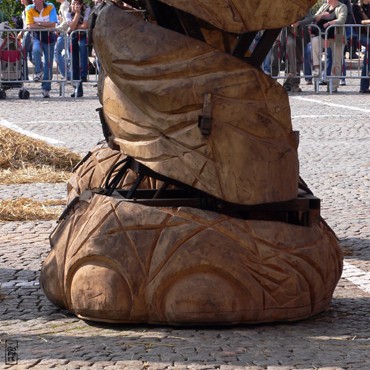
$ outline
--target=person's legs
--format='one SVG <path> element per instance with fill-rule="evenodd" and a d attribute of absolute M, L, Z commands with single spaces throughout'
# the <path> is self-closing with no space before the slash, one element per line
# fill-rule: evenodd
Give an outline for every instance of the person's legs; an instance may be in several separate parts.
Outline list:
<path fill-rule="evenodd" d="M 358 59 L 359 57 L 356 53 L 358 50 L 358 34 L 355 28 L 353 27 L 352 26 L 351 38 L 350 36 L 349 42 L 350 58 L 353 59 Z"/>
<path fill-rule="evenodd" d="M 358 59 L 358 55 L 356 53 L 357 48 L 358 36 L 355 28 L 353 27 L 347 27 L 345 28 L 346 32 L 346 40 L 347 50 L 349 54 L 349 58 L 352 59 Z"/>
<path fill-rule="evenodd" d="M 312 52 L 312 58 L 314 70 L 313 71 L 313 75 L 318 76 L 319 74 L 321 62 L 321 58 L 322 42 L 321 37 L 317 36 L 316 36 L 311 39 Z"/>
<path fill-rule="evenodd" d="M 369 78 L 365 76 L 368 76 L 367 72 L 367 68 L 366 63 L 369 58 L 369 57 L 365 55 L 363 63 L 361 76 L 365 77 L 360 79 L 360 92 L 367 92 L 369 89 L 370 81 L 369 83 Z"/>
<path fill-rule="evenodd" d="M 80 56 L 80 61 L 81 69 L 80 76 L 81 74 L 81 79 L 87 79 L 88 73 L 88 55 L 87 40 L 86 33 L 81 31 L 80 36 L 79 46 Z"/>
<path fill-rule="evenodd" d="M 22 47 L 24 59 L 24 65 L 23 72 L 24 74 L 23 79 L 27 80 L 29 79 L 28 72 L 28 61 L 30 50 L 32 51 L 32 42 L 30 32 L 25 32 L 22 39 Z"/>
<path fill-rule="evenodd" d="M 297 44 L 298 40 L 297 40 L 295 35 L 289 33 L 287 34 L 286 43 L 287 67 L 288 77 L 287 82 L 290 86 L 292 91 L 298 92 L 300 90 L 299 87 L 300 82 L 298 66 L 298 62 L 299 54 L 297 57 Z"/>
<path fill-rule="evenodd" d="M 344 76 L 341 79 L 340 84 L 342 85 L 346 85 L 345 79 L 346 75 L 346 64 L 344 54 L 343 54 L 341 70 L 341 76 Z"/>
<path fill-rule="evenodd" d="M 77 33 L 74 33 L 71 37 L 72 58 L 72 78 L 74 82 L 76 82 L 80 80 L 80 69 L 79 52 L 79 48 L 78 37 Z"/>
<path fill-rule="evenodd" d="M 271 48 L 269 52 L 267 55 L 264 60 L 263 65 L 263 71 L 267 74 L 271 74 L 271 64 L 272 50 Z M 98 70 L 98 74 L 100 71 L 100 63 L 98 57 L 96 57 L 96 63 Z"/>
<path fill-rule="evenodd" d="M 271 67 L 270 69 L 272 78 L 273 77 L 275 77 L 279 75 L 280 66 L 281 60 L 279 60 L 279 57 L 281 48 L 280 39 L 278 38 L 274 43 L 270 51 L 271 55 L 270 53 L 271 60 L 270 58 L 271 63 Z"/>
<path fill-rule="evenodd" d="M 326 59 L 325 78 L 330 76 L 331 74 L 332 67 L 333 63 L 333 57 L 332 48 L 328 47 L 326 50 Z"/>
<path fill-rule="evenodd" d="M 297 67 L 296 45 L 296 41 L 293 35 L 289 34 L 288 34 L 286 38 L 286 49 L 287 69 L 288 73 L 292 75 L 296 75 Z"/>
<path fill-rule="evenodd" d="M 26 33 L 25 31 L 24 42 L 24 47 L 28 58 L 31 63 L 33 63 L 33 54 L 32 50 L 33 46 L 33 40 L 31 32 L 27 31 Z"/>
<path fill-rule="evenodd" d="M 325 65 L 323 69 L 322 78 L 320 82 L 320 85 L 327 85 L 328 81 L 328 76 L 329 78 L 331 74 L 332 64 L 332 49 L 329 47 L 328 46 L 325 50 Z"/>
<path fill-rule="evenodd" d="M 370 70 L 370 46 L 368 43 L 367 37 L 365 33 L 361 35 L 360 42 L 362 46 L 365 46 L 365 53 L 362 67 L 362 71 L 361 76 L 366 78 L 361 78 L 360 85 L 360 90 L 361 92 L 365 92 L 369 90 L 369 78 L 368 78 Z"/>
<path fill-rule="evenodd" d="M 344 47 L 341 36 L 336 36 L 335 39 L 329 39 L 329 47 L 331 47 L 333 55 L 332 60 L 333 58 L 333 65 L 331 71 L 331 76 L 338 76 L 338 78 L 333 78 L 332 81 L 332 85 L 333 91 L 337 89 L 339 85 L 339 76 L 341 75 L 341 71 L 343 54 L 343 47 Z"/>
<path fill-rule="evenodd" d="M 310 77 L 312 74 L 312 70 L 311 66 L 312 62 L 312 45 L 310 41 L 309 43 L 307 43 L 304 49 L 304 61 L 303 66 L 304 70 L 304 74 L 306 77 L 306 81 L 310 82 L 313 79 Z"/>
<path fill-rule="evenodd" d="M 66 47 L 65 43 L 66 39 L 64 35 L 60 34 L 57 39 L 55 46 L 55 48 L 54 57 L 57 63 L 59 72 L 64 79 L 67 75 L 67 79 L 70 78 L 70 74 L 68 70 L 67 64 L 67 60 L 66 56 L 68 47 Z M 66 51 L 64 55 L 62 54 L 63 50 Z"/>
<path fill-rule="evenodd" d="M 364 63 L 363 63 L 365 67 L 365 75 L 370 75 L 370 42 L 369 37 L 368 35 L 364 35 L 363 38 L 363 44 L 365 47 L 365 54 Z"/>
<path fill-rule="evenodd" d="M 38 75 L 41 73 L 41 59 L 42 53 L 40 40 L 34 37 L 33 42 L 33 59 L 35 66 L 35 74 Z"/>
<path fill-rule="evenodd" d="M 345 27 L 345 44 L 343 48 L 343 54 L 342 63 L 341 76 L 342 76 L 340 84 L 342 85 L 346 85 L 345 79 L 346 73 L 346 49 L 348 49 L 349 54 L 351 58 L 351 56 L 349 47 L 348 47 L 350 43 L 349 41 L 352 35 L 352 27 Z"/>
<path fill-rule="evenodd" d="M 75 97 L 79 97 L 83 95 L 82 82 L 79 80 L 81 79 L 80 72 L 80 60 L 79 55 L 80 57 L 79 44 L 79 39 L 78 32 L 72 34 L 71 38 L 72 52 L 72 78 L 75 85 L 75 92 L 70 96 Z"/>
<path fill-rule="evenodd" d="M 42 89 L 46 91 L 50 91 L 51 89 L 51 81 L 47 81 L 52 79 L 52 72 L 54 52 L 55 47 L 55 43 L 41 43 L 44 57 L 43 79 L 42 85 Z"/>

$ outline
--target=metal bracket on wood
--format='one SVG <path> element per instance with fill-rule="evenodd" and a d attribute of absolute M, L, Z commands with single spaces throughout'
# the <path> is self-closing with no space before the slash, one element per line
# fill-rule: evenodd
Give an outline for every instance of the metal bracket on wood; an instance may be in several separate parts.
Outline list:
<path fill-rule="evenodd" d="M 212 118 L 211 93 L 210 95 L 209 93 L 204 96 L 203 113 L 198 119 L 198 127 L 200 128 L 202 135 L 206 135 L 206 136 L 210 135 L 212 127 Z"/>

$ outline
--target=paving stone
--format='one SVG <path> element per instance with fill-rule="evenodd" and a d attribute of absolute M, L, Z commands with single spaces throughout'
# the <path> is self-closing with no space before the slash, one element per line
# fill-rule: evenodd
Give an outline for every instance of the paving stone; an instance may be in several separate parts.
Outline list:
<path fill-rule="evenodd" d="M 40 286 L 36 284 L 41 266 L 50 249 L 48 239 L 56 221 L 16 222 L 0 222 L 0 293 L 6 297 L 0 302 L 0 351 L 4 350 L 5 340 L 18 340 L 20 360 L 16 368 L 104 369 L 133 369 L 200 370 L 213 369 L 229 370 L 346 369 L 367 370 L 370 359 L 370 318 L 368 314 L 370 305 L 367 278 L 370 271 L 370 158 L 370 108 L 368 98 L 354 93 L 358 88 L 358 82 L 348 79 L 346 87 L 340 89 L 340 93 L 331 96 L 323 92 L 316 94 L 303 85 L 303 93 L 290 96 L 293 128 L 300 131 L 299 155 L 301 176 L 316 195 L 322 199 L 322 214 L 338 236 L 348 263 L 363 272 L 352 269 L 341 280 L 336 288 L 330 310 L 312 318 L 295 323 L 283 323 L 216 328 L 190 328 L 96 324 L 87 323 L 50 303 L 45 297 Z M 103 137 L 96 108 L 100 106 L 92 85 L 86 87 L 86 97 L 77 101 L 58 97 L 54 91 L 50 100 L 45 103 L 35 92 L 27 102 L 11 95 L 4 101 L 0 101 L 0 121 L 5 120 L 44 137 L 59 140 L 59 144 L 83 155 Z M 65 184 L 32 184 L 28 185 L 0 186 L 0 200 L 22 196 L 37 199 L 66 199 Z M 363 108 L 362 112 L 351 108 Z M 4 365 L 0 357 L 0 368 Z"/>

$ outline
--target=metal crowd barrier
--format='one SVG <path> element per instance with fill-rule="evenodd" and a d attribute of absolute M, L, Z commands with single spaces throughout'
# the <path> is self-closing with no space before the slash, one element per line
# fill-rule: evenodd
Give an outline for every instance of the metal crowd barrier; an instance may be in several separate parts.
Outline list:
<path fill-rule="evenodd" d="M 34 87 L 41 82 L 49 82 L 59 85 L 59 95 L 64 97 L 65 93 L 65 88 L 67 84 L 75 85 L 81 81 L 92 83 L 97 83 L 98 77 L 98 62 L 96 57 L 91 54 L 91 48 L 88 42 L 88 30 L 73 31 L 69 34 L 60 31 L 56 29 L 44 29 L 35 31 L 19 29 L 12 29 L 5 26 L 0 28 L 0 99 L 6 99 L 6 91 L 10 89 L 19 89 L 19 98 L 24 99 L 28 99 L 30 94 L 25 85 Z M 55 35 L 55 42 L 50 43 L 50 48 L 46 48 L 46 55 L 43 54 L 43 48 L 41 48 L 41 64 L 37 65 L 34 54 L 32 51 L 34 40 L 34 32 L 47 32 L 44 34 L 45 40 L 50 41 L 50 36 Z M 74 58 L 78 58 L 80 66 L 79 74 L 73 73 Z M 79 48 L 78 52 L 72 50 L 72 44 Z M 59 64 L 62 63 L 63 65 L 58 65 L 58 52 L 60 56 Z M 45 63 L 48 63 L 49 69 L 46 70 Z M 46 78 L 44 71 L 50 72 Z M 36 68 L 40 68 L 38 72 Z M 64 75 L 60 72 L 63 71 Z M 81 74 L 83 72 L 85 76 Z"/>
<path fill-rule="evenodd" d="M 337 25 L 329 26 L 323 33 L 316 25 L 312 24 L 311 25 L 294 29 L 284 28 L 274 44 L 270 52 L 262 66 L 263 70 L 274 78 L 283 80 L 284 86 L 292 77 L 300 80 L 304 79 L 308 82 L 311 81 L 314 87 L 316 92 L 318 92 L 321 84 L 327 85 L 330 93 L 332 90 L 333 80 L 338 79 L 343 81 L 347 79 L 355 79 L 359 80 L 369 78 L 369 66 L 366 60 L 369 60 L 370 42 L 370 26 L 354 24 Z M 320 53 L 318 68 L 318 73 L 314 74 L 314 67 L 312 50 L 313 40 L 316 37 L 314 41 Z M 332 75 L 333 64 L 335 60 L 340 66 L 340 71 Z M 334 39 L 330 40 L 330 35 L 334 30 Z"/>
<path fill-rule="evenodd" d="M 348 24 L 339 26 L 335 25 L 328 27 L 323 33 L 315 24 L 293 29 L 288 27 L 284 28 L 274 44 L 262 67 L 268 73 L 274 78 L 284 80 L 284 85 L 294 78 L 300 80 L 311 81 L 317 93 L 320 88 L 320 81 L 326 81 L 331 93 L 334 79 L 360 79 L 369 78 L 369 65 L 364 63 L 368 56 L 370 50 L 369 45 L 370 26 L 366 25 Z M 58 83 L 60 96 L 65 96 L 65 86 L 70 83 L 75 85 L 81 81 L 97 83 L 98 77 L 99 63 L 95 55 L 91 55 L 91 49 L 88 45 L 88 30 L 76 30 L 69 34 L 56 30 L 45 29 L 49 37 L 55 33 L 57 37 L 55 42 L 48 52 L 45 62 L 53 60 L 51 68 L 52 72 L 48 79 L 42 79 L 42 82 Z M 24 87 L 24 83 L 30 84 L 37 83 L 37 79 L 35 61 L 31 60 L 30 44 L 33 40 L 34 31 L 4 28 L 0 29 L 0 99 L 5 99 L 7 89 L 19 88 L 19 97 L 26 100 L 30 94 Z M 313 42 L 320 52 L 318 71 L 314 74 L 312 47 Z M 73 66 L 75 58 L 79 58 L 80 73 L 73 73 Z M 334 61 L 338 64 L 339 58 L 341 69 L 332 75 Z M 334 40 L 330 41 L 329 36 L 332 31 L 336 31 Z M 354 58 L 355 50 L 360 58 Z M 22 41 L 17 37 L 23 33 Z M 347 48 L 344 53 L 345 44 Z"/>

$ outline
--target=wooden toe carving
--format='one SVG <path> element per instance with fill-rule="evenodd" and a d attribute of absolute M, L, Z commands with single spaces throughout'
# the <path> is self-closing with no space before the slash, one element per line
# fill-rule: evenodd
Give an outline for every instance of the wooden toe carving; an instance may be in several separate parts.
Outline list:
<path fill-rule="evenodd" d="M 277 222 L 239 220 L 215 213 L 189 208 L 155 208 L 128 202 L 119 197 L 107 197 L 86 191 L 68 216 L 58 226 L 51 239 L 53 249 L 44 264 L 41 274 L 41 281 L 46 294 L 50 300 L 84 318 L 112 322 L 145 322 L 178 324 L 263 322 L 267 321 L 294 320 L 308 317 L 328 307 L 335 287 L 340 277 L 342 268 L 342 255 L 334 235 L 319 223 L 309 227 L 298 226 Z"/>

